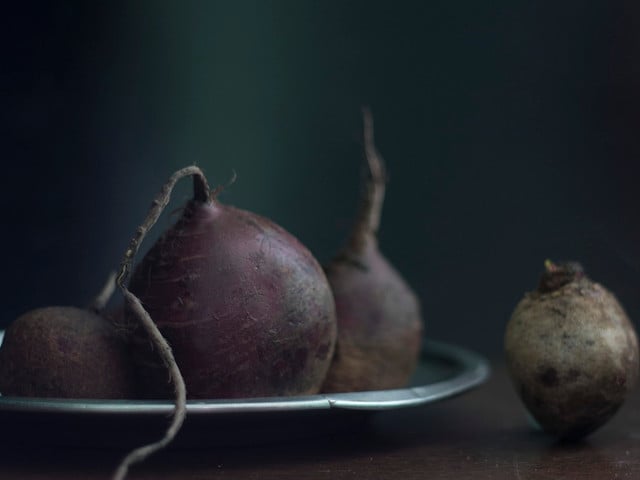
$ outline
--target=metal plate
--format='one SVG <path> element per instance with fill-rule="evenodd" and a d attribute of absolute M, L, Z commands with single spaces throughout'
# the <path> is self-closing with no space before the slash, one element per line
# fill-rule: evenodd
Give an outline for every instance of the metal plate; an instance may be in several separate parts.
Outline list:
<path fill-rule="evenodd" d="M 479 385 L 488 378 L 490 370 L 486 360 L 473 352 L 453 345 L 430 341 L 426 343 L 419 365 L 408 387 L 394 390 L 355 392 L 294 397 L 277 397 L 223 400 L 190 400 L 187 405 L 187 419 L 178 438 L 178 445 L 232 445 L 297 438 L 353 427 L 375 412 L 423 405 L 453 397 Z M 127 447 L 157 438 L 164 429 L 173 410 L 173 405 L 170 401 L 118 400 L 91 400 L 0 397 L 0 423 L 5 431 L 4 439 L 11 439 L 12 443 L 66 444 Z M 211 435 L 211 432 L 224 432 L 224 435 Z"/>

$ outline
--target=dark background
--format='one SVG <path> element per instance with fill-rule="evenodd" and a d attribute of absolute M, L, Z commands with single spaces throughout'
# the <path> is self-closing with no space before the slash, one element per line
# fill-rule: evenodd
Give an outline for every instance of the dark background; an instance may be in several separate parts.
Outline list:
<path fill-rule="evenodd" d="M 0 69 L 3 237 L 2 327 L 27 309 L 52 304 L 86 305 L 115 267 L 159 188 L 174 170 L 195 162 L 205 170 L 212 184 L 226 184 L 236 171 L 238 179 L 222 196 L 223 201 L 269 216 L 300 238 L 324 263 L 341 244 L 355 210 L 362 164 L 360 106 L 370 104 L 376 120 L 376 138 L 390 174 L 380 239 L 383 250 L 421 296 L 428 336 L 470 347 L 488 355 L 500 355 L 504 325 L 523 292 L 534 288 L 545 258 L 581 260 L 591 276 L 615 291 L 635 322 L 640 322 L 640 225 L 637 215 L 640 87 L 640 9 L 633 0 L 585 1 L 279 1 L 175 2 L 171 1 L 22 3 L 2 11 L 2 61 Z M 187 180 L 177 190 L 171 209 L 178 208 L 190 194 Z M 176 218 L 167 213 L 143 249 Z"/>

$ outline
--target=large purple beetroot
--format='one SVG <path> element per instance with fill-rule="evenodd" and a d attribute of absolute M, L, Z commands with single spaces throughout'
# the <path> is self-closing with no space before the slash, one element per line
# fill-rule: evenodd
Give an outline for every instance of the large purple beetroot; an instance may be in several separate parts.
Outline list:
<path fill-rule="evenodd" d="M 186 384 L 189 398 L 226 398 L 310 394 L 318 392 L 327 370 L 333 352 L 336 334 L 335 308 L 332 293 L 322 269 L 309 251 L 291 234 L 264 217 L 220 203 L 208 190 L 200 176 L 195 176 L 195 197 L 186 206 L 179 221 L 161 237 L 136 268 L 129 285 L 130 291 L 138 297 L 171 347 Z M 146 395 L 160 397 L 168 396 L 166 366 L 150 346 L 148 337 L 140 328 L 134 334 L 134 355 L 141 373 L 140 378 Z M 137 320 L 129 315 L 132 324 L 137 325 Z"/>

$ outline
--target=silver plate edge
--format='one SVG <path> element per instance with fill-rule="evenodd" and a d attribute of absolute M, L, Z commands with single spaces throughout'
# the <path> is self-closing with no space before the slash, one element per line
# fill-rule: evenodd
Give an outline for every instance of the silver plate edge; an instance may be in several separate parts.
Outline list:
<path fill-rule="evenodd" d="M 312 395 L 296 397 L 273 397 L 226 400 L 191 400 L 187 402 L 187 415 L 237 414 L 253 412 L 284 412 L 288 411 L 340 409 L 345 410 L 377 411 L 418 406 L 450 398 L 480 385 L 486 381 L 490 375 L 490 364 L 481 356 L 465 348 L 438 341 L 426 341 L 423 351 L 432 356 L 440 357 L 456 364 L 460 367 L 461 372 L 452 378 L 430 384 L 399 389 Z M 95 400 L 57 399 L 17 397 L 0 397 L 0 412 L 20 412 L 89 415 L 169 415 L 173 412 L 174 404 L 168 401 L 128 400 Z"/>

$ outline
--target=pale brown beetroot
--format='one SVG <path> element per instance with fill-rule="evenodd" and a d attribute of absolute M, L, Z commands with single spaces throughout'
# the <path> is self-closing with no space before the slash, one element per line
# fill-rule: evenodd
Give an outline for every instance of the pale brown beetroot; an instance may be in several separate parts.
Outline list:
<path fill-rule="evenodd" d="M 347 244 L 337 257 L 328 264 L 326 272 L 334 294 L 338 319 L 338 339 L 334 357 L 322 391 L 331 392 L 374 390 L 398 388 L 406 385 L 417 364 L 421 347 L 423 328 L 419 300 L 405 280 L 380 252 L 378 247 L 377 234 L 384 197 L 386 180 L 382 160 L 374 147 L 372 115 L 365 109 L 364 120 L 365 153 L 369 170 L 369 175 L 363 195 L 361 209 Z"/>
<path fill-rule="evenodd" d="M 324 272 L 310 252 L 293 236 L 269 220 L 249 212 L 223 205 L 209 189 L 202 171 L 196 167 L 187 167 L 174 174 L 154 202 L 148 217 L 138 231 L 125 255 L 118 281 L 127 302 L 126 318 L 130 329 L 134 355 L 144 396 L 166 398 L 172 394 L 167 387 L 167 370 L 175 389 L 176 411 L 172 424 L 163 440 L 135 451 L 125 457 L 114 478 L 123 478 L 129 466 L 168 444 L 175 435 L 184 419 L 186 398 L 227 398 L 309 394 L 318 392 L 332 358 L 336 336 L 336 320 L 334 299 Z M 194 198 L 186 205 L 178 222 L 161 236 L 137 267 L 127 288 L 125 281 L 141 241 L 168 202 L 171 191 L 178 180 L 190 174 L 194 180 Z"/>
<path fill-rule="evenodd" d="M 636 332 L 626 313 L 614 295 L 600 284 L 590 280 L 577 262 L 557 264 L 547 261 L 537 290 L 526 294 L 516 307 L 507 325 L 505 336 L 505 350 L 507 365 L 516 390 L 529 411 L 545 431 L 564 439 L 576 439 L 589 434 L 607 422 L 622 404 L 637 381 L 639 365 L 638 342 Z"/>
<path fill-rule="evenodd" d="M 29 311 L 12 322 L 6 331 L 0 351 L 0 392 L 6 396 L 106 399 L 130 398 L 134 395 L 133 370 L 125 343 L 108 320 L 98 313 L 100 306 L 93 311 L 74 307 L 52 306 Z"/>

